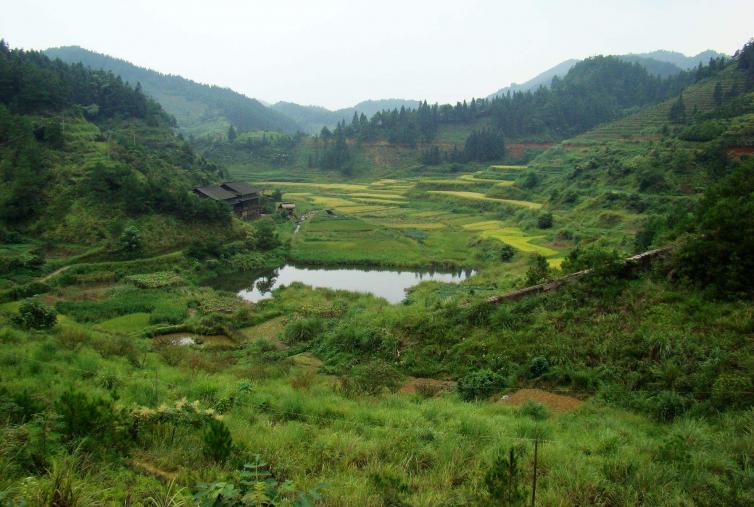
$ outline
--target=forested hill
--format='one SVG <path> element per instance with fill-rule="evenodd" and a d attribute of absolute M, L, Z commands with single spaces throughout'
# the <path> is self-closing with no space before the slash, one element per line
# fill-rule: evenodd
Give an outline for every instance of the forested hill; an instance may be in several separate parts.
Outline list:
<path fill-rule="evenodd" d="M 340 123 L 333 138 L 348 137 L 364 141 L 383 139 L 395 144 L 414 145 L 418 143 L 432 143 L 441 125 L 463 125 L 470 128 L 493 130 L 509 139 L 558 140 L 586 131 L 600 124 L 619 118 L 640 107 L 658 103 L 676 95 L 686 86 L 720 71 L 727 64 L 725 59 L 711 60 L 708 66 L 662 78 L 651 74 L 641 65 L 624 61 L 616 57 L 597 56 L 580 62 L 573 67 L 564 78 L 554 78 L 550 88 L 543 87 L 533 92 L 518 92 L 491 99 L 478 99 L 453 105 L 429 105 L 425 102 L 415 109 L 405 109 L 378 112 L 368 120 L 364 117 L 355 118 L 349 123 Z M 326 142 L 330 133 L 323 130 L 322 136 Z"/>
<path fill-rule="evenodd" d="M 684 70 L 691 70 L 696 68 L 700 65 L 707 65 L 710 59 L 717 59 L 727 56 L 709 49 L 694 56 L 687 56 L 682 53 L 662 50 L 658 50 L 649 53 L 616 55 L 617 58 L 630 63 L 638 63 L 651 74 L 662 77 L 674 76 Z M 569 59 L 558 64 L 521 84 L 513 83 L 491 94 L 488 98 L 507 94 L 508 92 L 527 91 L 534 91 L 541 86 L 549 87 L 552 80 L 556 76 L 561 78 L 567 74 L 569 70 L 578 63 L 579 59 Z"/>
<path fill-rule="evenodd" d="M 415 108 L 419 106 L 419 101 L 398 99 L 364 100 L 354 106 L 333 111 L 319 106 L 305 106 L 294 103 L 281 101 L 270 107 L 289 117 L 300 125 L 305 132 L 312 133 L 317 133 L 324 127 L 332 128 L 342 121 L 350 121 L 355 114 L 359 117 L 362 113 L 368 118 L 381 111 L 403 108 Z"/>
<path fill-rule="evenodd" d="M 58 58 L 67 63 L 80 63 L 93 69 L 100 69 L 112 72 L 133 85 L 140 83 L 145 93 L 151 96 L 162 105 L 164 109 L 175 117 L 181 130 L 188 135 L 201 136 L 227 133 L 231 124 L 239 131 L 264 130 L 273 130 L 293 133 L 300 129 L 295 121 L 267 107 L 255 99 L 247 97 L 230 89 L 197 83 L 179 76 L 162 74 L 156 71 L 136 66 L 126 61 L 94 52 L 75 46 L 46 49 L 45 54 L 52 58 Z"/>
<path fill-rule="evenodd" d="M 92 244 L 116 240 L 125 228 L 138 226 L 146 236 L 153 236 L 155 249 L 166 247 L 182 235 L 196 234 L 199 228 L 228 221 L 228 213 L 213 202 L 201 200 L 189 192 L 192 186 L 219 179 L 222 171 L 195 154 L 188 144 L 173 133 L 173 119 L 154 101 L 110 72 L 91 70 L 80 64 L 72 65 L 50 59 L 42 53 L 12 50 L 0 40 L 0 205 L 0 239 L 8 235 L 30 235 L 51 241 Z"/>

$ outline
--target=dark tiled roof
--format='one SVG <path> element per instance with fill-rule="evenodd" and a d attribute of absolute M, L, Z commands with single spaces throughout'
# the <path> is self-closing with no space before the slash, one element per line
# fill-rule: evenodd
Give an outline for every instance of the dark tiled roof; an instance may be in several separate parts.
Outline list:
<path fill-rule="evenodd" d="M 230 191 L 220 186 L 216 185 L 210 185 L 212 186 L 199 187 L 195 188 L 194 191 L 201 194 L 206 196 L 215 200 L 220 200 L 224 201 L 234 199 L 237 197 L 236 193 Z"/>
<path fill-rule="evenodd" d="M 222 187 L 235 193 L 239 195 L 243 195 L 254 194 L 258 191 L 252 187 L 248 184 L 244 182 L 226 182 L 221 185 Z"/>

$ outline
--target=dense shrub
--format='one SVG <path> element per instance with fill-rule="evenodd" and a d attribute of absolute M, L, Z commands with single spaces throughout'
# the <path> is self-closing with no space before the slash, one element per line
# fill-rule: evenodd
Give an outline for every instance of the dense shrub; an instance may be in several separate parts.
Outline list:
<path fill-rule="evenodd" d="M 542 214 L 538 216 L 537 224 L 538 228 L 543 229 L 548 229 L 553 227 L 554 220 L 551 212 L 547 212 Z"/>
<path fill-rule="evenodd" d="M 19 392 L 10 392 L 5 388 L 0 387 L 0 413 L 5 414 L 9 421 L 18 424 L 28 422 L 34 415 L 40 413 L 44 408 L 43 404 L 35 397 L 31 395 L 26 389 Z"/>
<path fill-rule="evenodd" d="M 30 297 L 45 293 L 50 290 L 50 286 L 43 282 L 34 281 L 26 284 L 18 285 L 5 291 L 0 291 L 0 302 L 14 301 L 23 298 Z"/>
<path fill-rule="evenodd" d="M 28 329 L 45 329 L 54 326 L 57 320 L 57 314 L 54 309 L 36 300 L 25 300 L 19 309 L 19 313 L 15 319 L 16 323 L 21 326 Z"/>
<path fill-rule="evenodd" d="M 130 256 L 136 256 L 142 253 L 144 248 L 143 241 L 139 229 L 134 226 L 128 226 L 122 233 L 118 241 L 118 250 L 124 254 Z"/>
<path fill-rule="evenodd" d="M 71 441 L 91 436 L 90 446 L 107 450 L 107 444 L 120 447 L 128 443 L 128 436 L 123 419 L 110 402 L 100 398 L 89 398 L 85 394 L 69 390 L 64 392 L 55 404 L 55 411 L 60 417 L 60 431 L 65 439 Z"/>
<path fill-rule="evenodd" d="M 402 380 L 402 375 L 394 367 L 383 361 L 375 360 L 365 364 L 359 365 L 352 369 L 348 376 L 341 378 L 340 388 L 347 394 L 356 394 L 377 395 L 386 390 L 394 392 L 400 387 Z"/>
<path fill-rule="evenodd" d="M 323 319 L 314 317 L 296 320 L 288 324 L 284 331 L 284 337 L 287 342 L 292 344 L 309 341 L 318 336 L 323 331 L 325 323 Z"/>
<path fill-rule="evenodd" d="M 657 421 L 670 422 L 687 411 L 691 405 L 693 400 L 688 396 L 680 394 L 674 391 L 669 391 L 665 390 L 655 394 L 647 400 L 649 410 Z"/>
<path fill-rule="evenodd" d="M 544 357 L 538 356 L 531 359 L 529 363 L 528 370 L 529 375 L 533 378 L 539 377 L 543 375 L 549 371 L 550 367 L 549 361 Z"/>
<path fill-rule="evenodd" d="M 133 275 L 126 277 L 126 281 L 131 283 L 138 288 L 161 288 L 184 284 L 184 280 L 177 274 L 173 272 L 154 272 L 156 273 L 141 274 Z"/>
<path fill-rule="evenodd" d="M 716 138 L 725 131 L 725 126 L 722 122 L 715 120 L 709 120 L 693 124 L 683 129 L 678 137 L 687 141 L 705 142 Z"/>
<path fill-rule="evenodd" d="M 273 249 L 280 245 L 280 241 L 277 235 L 274 223 L 268 219 L 262 219 L 257 222 L 254 231 L 254 240 L 257 249 L 265 251 Z"/>
<path fill-rule="evenodd" d="M 517 415 L 529 417 L 535 420 L 544 420 L 548 418 L 550 414 L 546 407 L 540 403 L 535 401 L 531 399 L 529 399 L 517 409 Z"/>
<path fill-rule="evenodd" d="M 458 393 L 463 400 L 469 401 L 486 398 L 506 386 L 505 378 L 499 374 L 486 369 L 482 369 L 470 373 L 459 379 L 457 386 Z"/>
<path fill-rule="evenodd" d="M 730 175 L 708 190 L 694 214 L 694 219 L 691 225 L 690 235 L 676 252 L 675 265 L 677 273 L 721 296 L 731 297 L 754 294 L 754 206 L 754 159 L 743 165 Z"/>
<path fill-rule="evenodd" d="M 549 279 L 551 272 L 547 259 L 540 254 L 536 254 L 531 259 L 529 263 L 529 267 L 526 274 L 526 285 L 528 286 L 540 284 L 545 282 Z"/>
<path fill-rule="evenodd" d="M 499 250 L 499 257 L 502 262 L 510 262 L 515 255 L 516 251 L 512 246 L 507 244 L 503 244 Z"/>
<path fill-rule="evenodd" d="M 521 458 L 525 453 L 525 448 L 517 446 L 510 448 L 506 451 L 500 449 L 495 455 L 489 469 L 485 475 L 484 482 L 489 496 L 492 501 L 490 505 L 521 505 L 526 497 L 525 485 L 526 481 L 524 468 L 521 462 Z"/>

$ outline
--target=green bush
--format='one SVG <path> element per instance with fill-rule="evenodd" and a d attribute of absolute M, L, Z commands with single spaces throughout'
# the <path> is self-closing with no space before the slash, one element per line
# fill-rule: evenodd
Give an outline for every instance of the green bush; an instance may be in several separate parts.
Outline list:
<path fill-rule="evenodd" d="M 57 319 L 57 314 L 54 309 L 36 300 L 25 300 L 19 309 L 19 313 L 15 318 L 15 322 L 22 327 L 29 329 L 45 329 L 53 327 L 56 323 Z"/>
<path fill-rule="evenodd" d="M 517 415 L 529 417 L 535 420 L 539 421 L 547 419 L 550 415 L 550 413 L 544 405 L 531 399 L 529 399 L 519 407 L 517 411 Z"/>
<path fill-rule="evenodd" d="M 177 273 L 167 271 L 153 273 L 130 275 L 124 279 L 139 288 L 158 288 L 169 287 L 183 284 L 184 280 Z"/>
<path fill-rule="evenodd" d="M 531 378 L 537 378 L 543 375 L 549 371 L 550 367 L 549 361 L 544 357 L 539 356 L 531 359 L 529 363 L 528 372 Z"/>
<path fill-rule="evenodd" d="M 526 276 L 526 285 L 529 286 L 540 284 L 545 282 L 550 278 L 551 272 L 547 259 L 539 253 L 530 258 L 529 267 Z"/>
<path fill-rule="evenodd" d="M 225 462 L 231 454 L 233 446 L 232 437 L 229 430 L 223 421 L 215 419 L 209 419 L 205 427 L 202 438 L 203 440 L 203 453 L 207 458 L 219 463 Z"/>
<path fill-rule="evenodd" d="M 484 482 L 489 496 L 492 501 L 490 505 L 504 505 L 508 506 L 521 505 L 526 497 L 525 485 L 526 481 L 524 468 L 520 462 L 522 457 L 525 453 L 525 449 L 519 445 L 505 451 L 500 449 L 495 455 L 489 469 L 485 475 Z"/>
<path fill-rule="evenodd" d="M 16 392 L 10 392 L 4 388 L 0 388 L 0 413 L 5 414 L 9 421 L 17 424 L 21 424 L 30 421 L 32 417 L 42 411 L 44 407 L 36 397 L 31 395 L 27 390 Z"/>
<path fill-rule="evenodd" d="M 470 401 L 487 398 L 497 391 L 505 387 L 506 383 L 503 376 L 487 369 L 482 369 L 470 373 L 459 379 L 457 386 L 458 393 L 463 400 Z"/>
<path fill-rule="evenodd" d="M 399 371 L 389 364 L 383 361 L 375 360 L 368 363 L 357 366 L 353 368 L 348 376 L 342 378 L 340 386 L 342 391 L 348 394 L 356 394 L 377 395 L 386 390 L 393 392 L 397 391 L 401 384 L 403 378 Z"/>
<path fill-rule="evenodd" d="M 324 330 L 324 319 L 314 317 L 296 320 L 288 324 L 284 330 L 284 337 L 286 341 L 291 344 L 309 341 L 318 336 Z"/>
<path fill-rule="evenodd" d="M 30 297 L 45 293 L 50 290 L 50 286 L 45 283 L 36 281 L 25 284 L 18 285 L 10 289 L 0 292 L 0 302 L 5 302 L 17 300 L 23 298 Z"/>
<path fill-rule="evenodd" d="M 499 257 L 502 262 L 510 262 L 516 254 L 516 250 L 512 246 L 507 244 L 503 244 L 499 250 Z"/>
<path fill-rule="evenodd" d="M 88 437 L 92 437 L 89 443 L 92 447 L 98 446 L 106 449 L 106 444 L 120 445 L 127 441 L 128 435 L 124 430 L 124 425 L 111 403 L 105 399 L 95 398 L 90 399 L 85 394 L 69 390 L 64 392 L 55 404 L 55 411 L 60 417 L 60 431 L 64 438 L 70 441 Z"/>
<path fill-rule="evenodd" d="M 708 120 L 697 123 L 695 123 L 683 129 L 679 136 L 682 139 L 687 141 L 704 142 L 709 141 L 717 137 L 725 131 L 725 124 L 717 120 Z"/>
<path fill-rule="evenodd" d="M 136 256 L 142 253 L 144 249 L 143 241 L 141 235 L 141 233 L 137 227 L 133 226 L 129 226 L 122 233 L 118 241 L 118 250 L 126 255 L 132 256 Z"/>
<path fill-rule="evenodd" d="M 552 213 L 548 212 L 542 214 L 538 216 L 537 224 L 538 228 L 543 229 L 548 229 L 553 227 L 553 223 L 554 221 Z"/>
<path fill-rule="evenodd" d="M 649 409 L 656 420 L 663 422 L 670 422 L 687 411 L 691 405 L 693 400 L 688 396 L 680 394 L 674 391 L 669 391 L 665 390 L 653 395 L 648 401 Z"/>
<path fill-rule="evenodd" d="M 708 190 L 696 210 L 691 225 L 691 236 L 676 250 L 675 265 L 677 273 L 721 296 L 728 297 L 737 297 L 754 294 L 754 286 L 751 282 L 754 277 L 754 200 L 751 196 L 754 192 L 754 161 L 753 159 Z"/>

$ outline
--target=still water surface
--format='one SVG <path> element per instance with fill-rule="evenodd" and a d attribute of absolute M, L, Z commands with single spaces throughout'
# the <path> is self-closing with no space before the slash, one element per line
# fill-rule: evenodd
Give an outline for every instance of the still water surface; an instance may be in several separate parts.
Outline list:
<path fill-rule="evenodd" d="M 455 272 L 429 272 L 403 271 L 357 268 L 314 268 L 298 267 L 288 264 L 271 272 L 256 276 L 243 273 L 211 281 L 210 285 L 227 290 L 237 290 L 239 296 L 248 301 L 255 302 L 272 297 L 272 291 L 283 285 L 288 286 L 296 281 L 313 287 L 368 293 L 384 298 L 391 303 L 399 303 L 405 298 L 405 290 L 424 281 L 435 281 L 457 283 L 474 274 L 471 270 Z"/>

